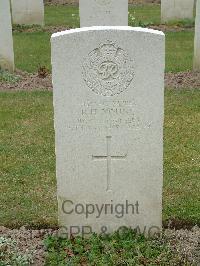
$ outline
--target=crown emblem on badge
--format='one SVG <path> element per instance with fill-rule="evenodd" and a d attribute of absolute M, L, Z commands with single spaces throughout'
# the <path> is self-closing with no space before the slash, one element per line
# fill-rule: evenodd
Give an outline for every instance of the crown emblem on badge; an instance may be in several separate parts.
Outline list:
<path fill-rule="evenodd" d="M 133 61 L 129 59 L 128 54 L 121 48 L 113 42 L 108 40 L 104 43 L 99 45 L 99 47 L 93 50 L 89 53 L 87 58 L 83 61 L 83 77 L 87 85 L 91 90 L 97 94 L 104 96 L 113 96 L 119 94 L 127 89 L 134 77 Z"/>

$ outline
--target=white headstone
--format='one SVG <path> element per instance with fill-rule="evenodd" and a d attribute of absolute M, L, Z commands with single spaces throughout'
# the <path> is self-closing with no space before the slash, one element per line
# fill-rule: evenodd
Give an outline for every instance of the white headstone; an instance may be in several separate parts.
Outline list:
<path fill-rule="evenodd" d="M 194 69 L 196 70 L 200 70 L 200 0 L 197 0 L 196 9 L 196 16 L 195 29 L 195 33 L 194 50 Z"/>
<path fill-rule="evenodd" d="M 56 154 L 59 210 L 59 225 L 68 227 L 68 233 L 82 233 L 90 231 L 100 233 L 104 231 L 112 232 L 122 226 L 140 227 L 142 233 L 146 227 L 146 233 L 156 228 L 161 228 L 162 212 L 163 140 L 164 58 L 164 36 L 162 32 L 140 28 L 122 27 L 91 27 L 57 33 L 52 35 L 52 61 L 56 143 Z"/>
<path fill-rule="evenodd" d="M 0 68 L 5 70 L 14 71 L 14 58 L 13 45 L 12 30 L 11 19 L 10 8 L 10 4 L 9 0 L 0 0 Z"/>
<path fill-rule="evenodd" d="M 162 22 L 166 22 L 174 20 L 188 19 L 192 19 L 193 18 L 194 4 L 194 0 L 161 0 L 161 20 Z"/>
<path fill-rule="evenodd" d="M 128 0 L 79 0 L 80 25 L 81 27 L 98 26 L 128 26 Z"/>
<path fill-rule="evenodd" d="M 29 25 L 33 24 L 42 25 L 44 24 L 44 7 L 43 0 L 11 0 L 12 6 L 12 15 L 13 23 L 16 24 L 25 24 Z"/>

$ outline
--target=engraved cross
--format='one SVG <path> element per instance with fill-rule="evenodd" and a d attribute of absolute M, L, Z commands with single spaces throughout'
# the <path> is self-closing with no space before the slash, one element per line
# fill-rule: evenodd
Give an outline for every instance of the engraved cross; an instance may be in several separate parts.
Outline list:
<path fill-rule="evenodd" d="M 107 155 L 98 156 L 94 156 L 93 154 L 92 159 L 95 160 L 106 160 L 107 164 L 107 187 L 106 191 L 111 191 L 111 168 L 112 160 L 125 160 L 127 156 L 127 154 L 119 156 L 112 156 L 111 153 L 111 141 L 112 137 L 111 136 L 107 136 L 106 138 L 107 144 Z"/>

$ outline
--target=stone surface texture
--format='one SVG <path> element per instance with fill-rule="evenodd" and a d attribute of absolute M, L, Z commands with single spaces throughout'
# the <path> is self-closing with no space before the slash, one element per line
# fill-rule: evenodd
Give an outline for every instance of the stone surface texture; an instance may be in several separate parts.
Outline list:
<path fill-rule="evenodd" d="M 193 18 L 194 4 L 194 0 L 161 0 L 161 20 L 163 23 L 166 22 L 174 20 L 187 19 L 191 19 Z"/>
<path fill-rule="evenodd" d="M 14 58 L 13 47 L 12 28 L 11 21 L 10 4 L 9 0 L 0 0 L 0 68 L 12 72 L 14 71 Z"/>
<path fill-rule="evenodd" d="M 161 228 L 162 214 L 163 143 L 164 78 L 165 38 L 162 32 L 142 28 L 120 27 L 92 27 L 61 32 L 52 35 L 52 57 L 54 112 L 55 117 L 57 181 L 58 192 L 59 224 L 68 228 L 71 233 L 85 231 L 100 232 L 112 232 L 122 226 L 139 227 L 143 233 Z"/>
<path fill-rule="evenodd" d="M 197 0 L 196 8 L 196 12 L 195 29 L 195 33 L 194 50 L 194 69 L 196 70 L 200 70 L 200 0 Z"/>
<path fill-rule="evenodd" d="M 43 0 L 11 0 L 12 10 L 12 15 L 13 23 L 16 24 L 25 24 L 29 25 L 33 24 L 42 25 L 44 24 L 44 7 Z"/>
<path fill-rule="evenodd" d="M 80 0 L 79 3 L 80 23 L 81 27 L 98 26 L 128 26 L 128 0 Z"/>

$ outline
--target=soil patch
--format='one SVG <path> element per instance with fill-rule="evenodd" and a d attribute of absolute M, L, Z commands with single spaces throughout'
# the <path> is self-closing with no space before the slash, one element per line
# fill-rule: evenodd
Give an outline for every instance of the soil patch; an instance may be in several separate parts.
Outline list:
<path fill-rule="evenodd" d="M 186 32 L 190 31 L 194 31 L 194 27 L 186 27 L 174 25 L 169 25 L 161 24 L 159 25 L 151 25 L 146 27 L 148 28 L 152 28 L 150 29 L 158 30 L 164 32 L 175 32 L 188 31 Z"/>
<path fill-rule="evenodd" d="M 43 26 L 45 27 L 37 26 L 32 26 L 20 27 L 15 25 L 13 28 L 13 32 L 23 32 L 27 33 L 40 32 L 47 32 L 52 34 L 58 32 L 64 31 L 66 30 L 70 30 L 70 27 L 66 26 Z"/>
<path fill-rule="evenodd" d="M 45 27 L 36 26 L 24 27 L 14 26 L 13 31 L 14 32 L 24 32 L 28 33 L 37 32 L 47 32 L 51 34 L 71 29 L 69 26 L 43 26 Z M 150 25 L 146 27 L 152 29 L 153 29 L 165 32 L 173 32 L 190 31 L 194 31 L 194 27 L 192 26 L 185 27 L 178 25 L 169 25 L 162 24 L 158 25 Z"/>
<path fill-rule="evenodd" d="M 166 73 L 165 76 L 165 86 L 166 88 L 181 89 L 187 88 L 188 89 L 200 89 L 200 72 L 194 71 L 186 71 L 188 72 L 170 73 Z"/>
<path fill-rule="evenodd" d="M 32 74 L 25 72 L 23 72 L 18 70 L 14 73 L 21 79 L 17 82 L 10 82 L 12 83 L 6 82 L 0 82 L 0 90 L 51 90 L 52 88 L 52 78 L 50 74 L 46 74 L 44 77 L 40 77 L 40 76 L 38 73 Z"/>
<path fill-rule="evenodd" d="M 30 74 L 26 72 L 23 72 L 18 70 L 15 74 L 20 77 L 20 81 L 12 83 L 6 82 L 0 82 L 0 90 L 52 90 L 52 78 L 51 74 L 45 73 L 47 74 L 41 77 L 41 73 Z M 165 76 L 165 88 L 174 89 L 200 89 L 200 72 L 194 71 L 185 71 L 187 72 L 171 73 L 166 73 Z"/>
<path fill-rule="evenodd" d="M 44 0 L 45 4 L 50 5 L 77 5 L 79 4 L 79 0 Z M 138 5 L 147 4 L 160 4 L 161 2 L 161 0 L 129 0 L 129 4 L 137 5 L 140 4 Z"/>

